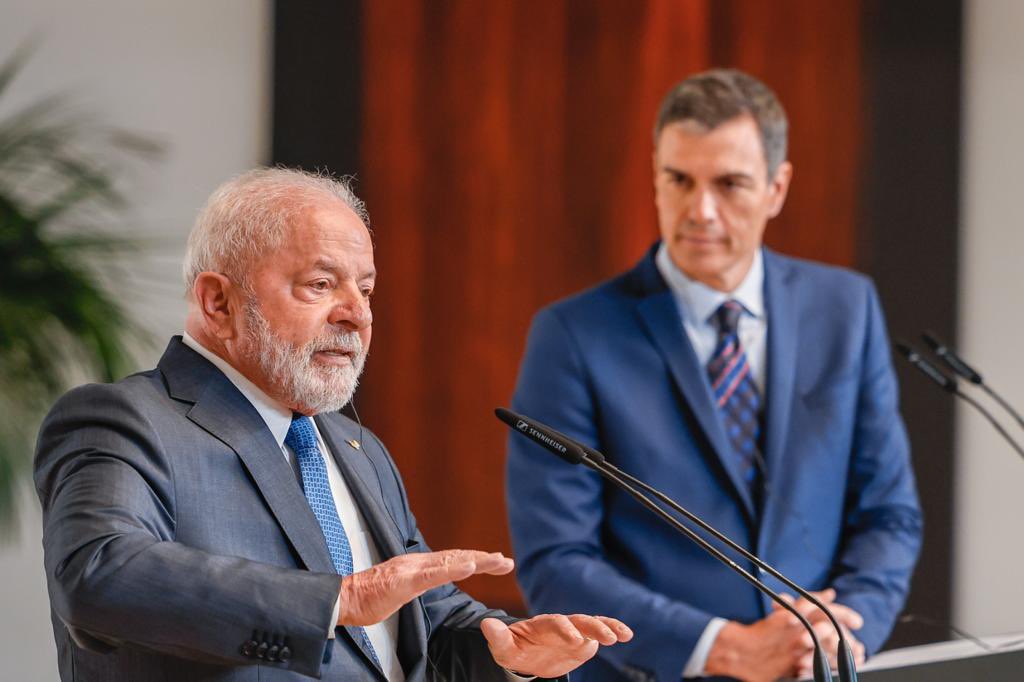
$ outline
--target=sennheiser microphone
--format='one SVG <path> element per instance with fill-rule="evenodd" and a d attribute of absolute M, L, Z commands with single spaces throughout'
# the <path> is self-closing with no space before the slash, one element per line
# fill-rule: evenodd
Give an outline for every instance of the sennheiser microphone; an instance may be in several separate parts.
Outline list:
<path fill-rule="evenodd" d="M 589 453 L 583 450 L 582 446 L 563 434 L 532 419 L 512 412 L 504 408 L 497 407 L 494 414 L 503 422 L 518 432 L 530 438 L 570 464 L 579 464 L 591 458 L 596 462 L 604 463 L 604 456 L 596 452 Z"/>
<path fill-rule="evenodd" d="M 1013 439 L 1006 430 L 987 409 L 970 396 L 959 389 L 957 381 L 943 372 L 932 364 L 906 343 L 898 342 L 894 345 L 899 353 L 923 373 L 948 392 L 952 393 L 966 402 L 983 415 L 996 430 L 1019 455 L 1024 459 L 1024 448 Z"/>
<path fill-rule="evenodd" d="M 584 464 L 609 480 L 718 560 L 727 566 L 798 619 L 811 636 L 814 647 L 813 672 L 815 682 L 831 682 L 832 677 L 827 658 L 813 627 L 804 616 L 780 595 L 739 565 L 702 537 L 660 507 L 626 480 L 634 481 L 663 500 L 670 500 L 666 496 L 611 465 L 600 452 L 576 442 L 563 434 L 532 419 L 498 407 L 495 411 L 496 416 L 518 433 L 532 440 L 571 464 Z M 818 600 L 703 521 L 673 502 L 665 502 L 699 526 L 808 598 L 831 617 L 843 639 L 842 630 L 828 611 Z M 839 667 L 849 668 L 849 676 L 840 678 L 845 682 L 855 682 L 856 675 L 851 652 L 849 661 Z"/>
<path fill-rule="evenodd" d="M 1020 426 L 1024 429 L 1024 418 L 999 394 L 986 383 L 978 372 L 964 361 L 957 353 L 928 332 L 922 332 L 922 338 L 935 354 L 951 369 L 957 374 L 978 386 L 1003 407 L 1006 412 L 1011 415 Z"/>

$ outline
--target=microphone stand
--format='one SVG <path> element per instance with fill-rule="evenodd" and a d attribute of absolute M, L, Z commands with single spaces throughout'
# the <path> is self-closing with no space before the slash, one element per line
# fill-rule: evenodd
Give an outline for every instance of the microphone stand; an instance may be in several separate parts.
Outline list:
<path fill-rule="evenodd" d="M 985 382 L 979 372 L 969 365 L 954 351 L 928 332 L 923 332 L 921 337 L 934 353 L 954 372 L 972 383 L 977 385 L 1003 408 L 1020 426 L 1024 429 L 1024 418 L 1000 395 Z M 1001 431 L 1001 427 L 995 426 Z"/>
<path fill-rule="evenodd" d="M 832 682 L 828 661 L 814 628 L 805 617 L 777 593 L 699 535 L 656 504 L 649 498 L 627 482 L 626 476 L 648 490 L 647 486 L 607 463 L 603 454 L 579 444 L 560 433 L 523 416 L 502 408 L 496 408 L 495 415 L 518 433 L 529 438 L 571 464 L 583 464 L 611 482 L 631 496 L 650 511 L 695 543 L 705 551 L 738 574 L 745 580 L 799 620 L 811 636 L 814 647 L 813 664 L 813 678 L 815 682 Z M 711 531 L 717 537 L 731 546 L 739 547 L 717 531 Z M 856 676 L 852 671 L 852 677 L 844 678 L 844 682 L 855 682 Z M 800 593 L 807 594 L 804 590 L 787 581 L 792 586 Z M 702 521 L 695 521 L 703 528 L 712 528 Z M 686 518 L 697 519 L 691 514 L 685 511 Z M 851 653 L 849 668 L 853 670 Z M 658 496 L 668 498 L 655 491 Z M 763 564 L 756 558 L 755 563 Z M 838 629 L 841 638 L 842 630 Z"/>
<path fill-rule="evenodd" d="M 958 387 L 953 393 L 968 403 L 984 416 L 989 422 L 1014 450 L 1024 459 L 1024 450 L 1010 435 L 1002 425 L 994 417 L 991 413 L 987 410 L 977 401 L 959 389 Z"/>
<path fill-rule="evenodd" d="M 606 468 L 644 490 L 756 565 L 760 569 L 777 579 L 813 604 L 827 616 L 839 636 L 837 660 L 840 682 L 856 682 L 857 678 L 854 654 L 842 627 L 829 608 L 811 593 L 804 589 L 766 562 L 713 527 L 698 516 L 687 510 L 672 499 L 651 486 L 616 467 L 602 458 L 602 462 L 599 466 Z M 591 449 L 581 445 L 585 452 Z"/>
<path fill-rule="evenodd" d="M 970 396 L 960 390 L 957 380 L 943 372 L 932 364 L 906 343 L 900 342 L 894 344 L 899 353 L 909 362 L 944 390 L 957 396 L 966 402 L 983 415 L 996 430 L 1017 453 L 1024 459 L 1024 448 L 1014 440 L 1006 430 L 984 406 Z M 984 386 L 980 379 L 980 375 L 973 374 L 978 377 L 978 383 L 969 377 L 966 377 L 972 382 Z"/>
<path fill-rule="evenodd" d="M 731 568 L 753 586 L 766 594 L 775 602 L 796 617 L 810 634 L 814 645 L 813 670 L 813 679 L 817 682 L 831 682 L 832 678 L 827 658 L 812 625 L 795 607 L 699 535 L 672 516 L 627 482 L 625 477 L 619 475 L 618 470 L 606 463 L 601 467 L 584 452 L 582 463 L 613 483 L 633 497 L 645 507 L 658 516 L 714 557 Z"/>

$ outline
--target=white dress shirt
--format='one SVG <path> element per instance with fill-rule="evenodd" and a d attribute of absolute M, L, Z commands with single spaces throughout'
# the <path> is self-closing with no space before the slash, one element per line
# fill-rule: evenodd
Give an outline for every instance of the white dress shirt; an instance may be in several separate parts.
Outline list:
<path fill-rule="evenodd" d="M 311 420 L 316 433 L 318 445 L 326 465 L 331 491 L 343 526 L 351 548 L 354 572 L 365 571 L 382 560 L 372 536 L 367 532 L 367 525 L 328 447 L 316 426 L 315 421 Z M 292 421 L 292 411 L 268 396 L 227 362 L 201 345 L 186 332 L 182 341 L 217 367 L 250 402 L 264 420 L 286 459 L 290 460 L 292 453 L 284 442 Z M 404 672 L 397 657 L 397 642 L 399 617 L 397 612 L 384 621 L 364 628 L 389 682 L 405 682 Z M 336 623 L 340 606 L 340 595 L 335 604 L 332 623 Z M 334 638 L 334 628 L 332 624 L 328 637 Z"/>
<path fill-rule="evenodd" d="M 673 262 L 663 242 L 657 251 L 655 259 L 657 268 L 673 293 L 683 322 L 683 327 L 702 367 L 706 367 L 713 355 L 717 344 L 718 330 L 713 317 L 718 308 L 726 301 L 732 299 L 740 303 L 744 309 L 738 321 L 737 332 L 748 361 L 754 382 L 763 397 L 765 391 L 767 368 L 767 317 L 764 304 L 764 279 L 763 258 L 760 248 L 756 253 L 750 270 L 737 288 L 729 293 L 713 289 L 688 277 Z M 709 622 L 697 643 L 683 671 L 683 678 L 704 677 L 707 657 L 721 629 L 728 622 L 724 619 L 716 617 Z"/>

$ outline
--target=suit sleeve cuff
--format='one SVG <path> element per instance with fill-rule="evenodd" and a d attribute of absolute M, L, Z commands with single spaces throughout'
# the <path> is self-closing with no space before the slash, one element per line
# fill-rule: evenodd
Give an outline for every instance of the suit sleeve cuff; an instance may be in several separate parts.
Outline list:
<path fill-rule="evenodd" d="M 715 617 L 709 621 L 692 652 L 682 673 L 682 678 L 696 678 L 703 677 L 708 656 L 721 629 L 727 624 L 727 620 Z"/>

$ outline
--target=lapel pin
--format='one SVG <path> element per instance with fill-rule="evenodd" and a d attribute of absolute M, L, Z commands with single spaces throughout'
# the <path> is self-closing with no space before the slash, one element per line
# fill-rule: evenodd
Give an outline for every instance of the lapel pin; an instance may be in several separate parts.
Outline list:
<path fill-rule="evenodd" d="M 361 446 L 360 447 L 360 441 L 353 439 L 345 441 L 354 449 L 359 450 L 360 450 Z"/>

